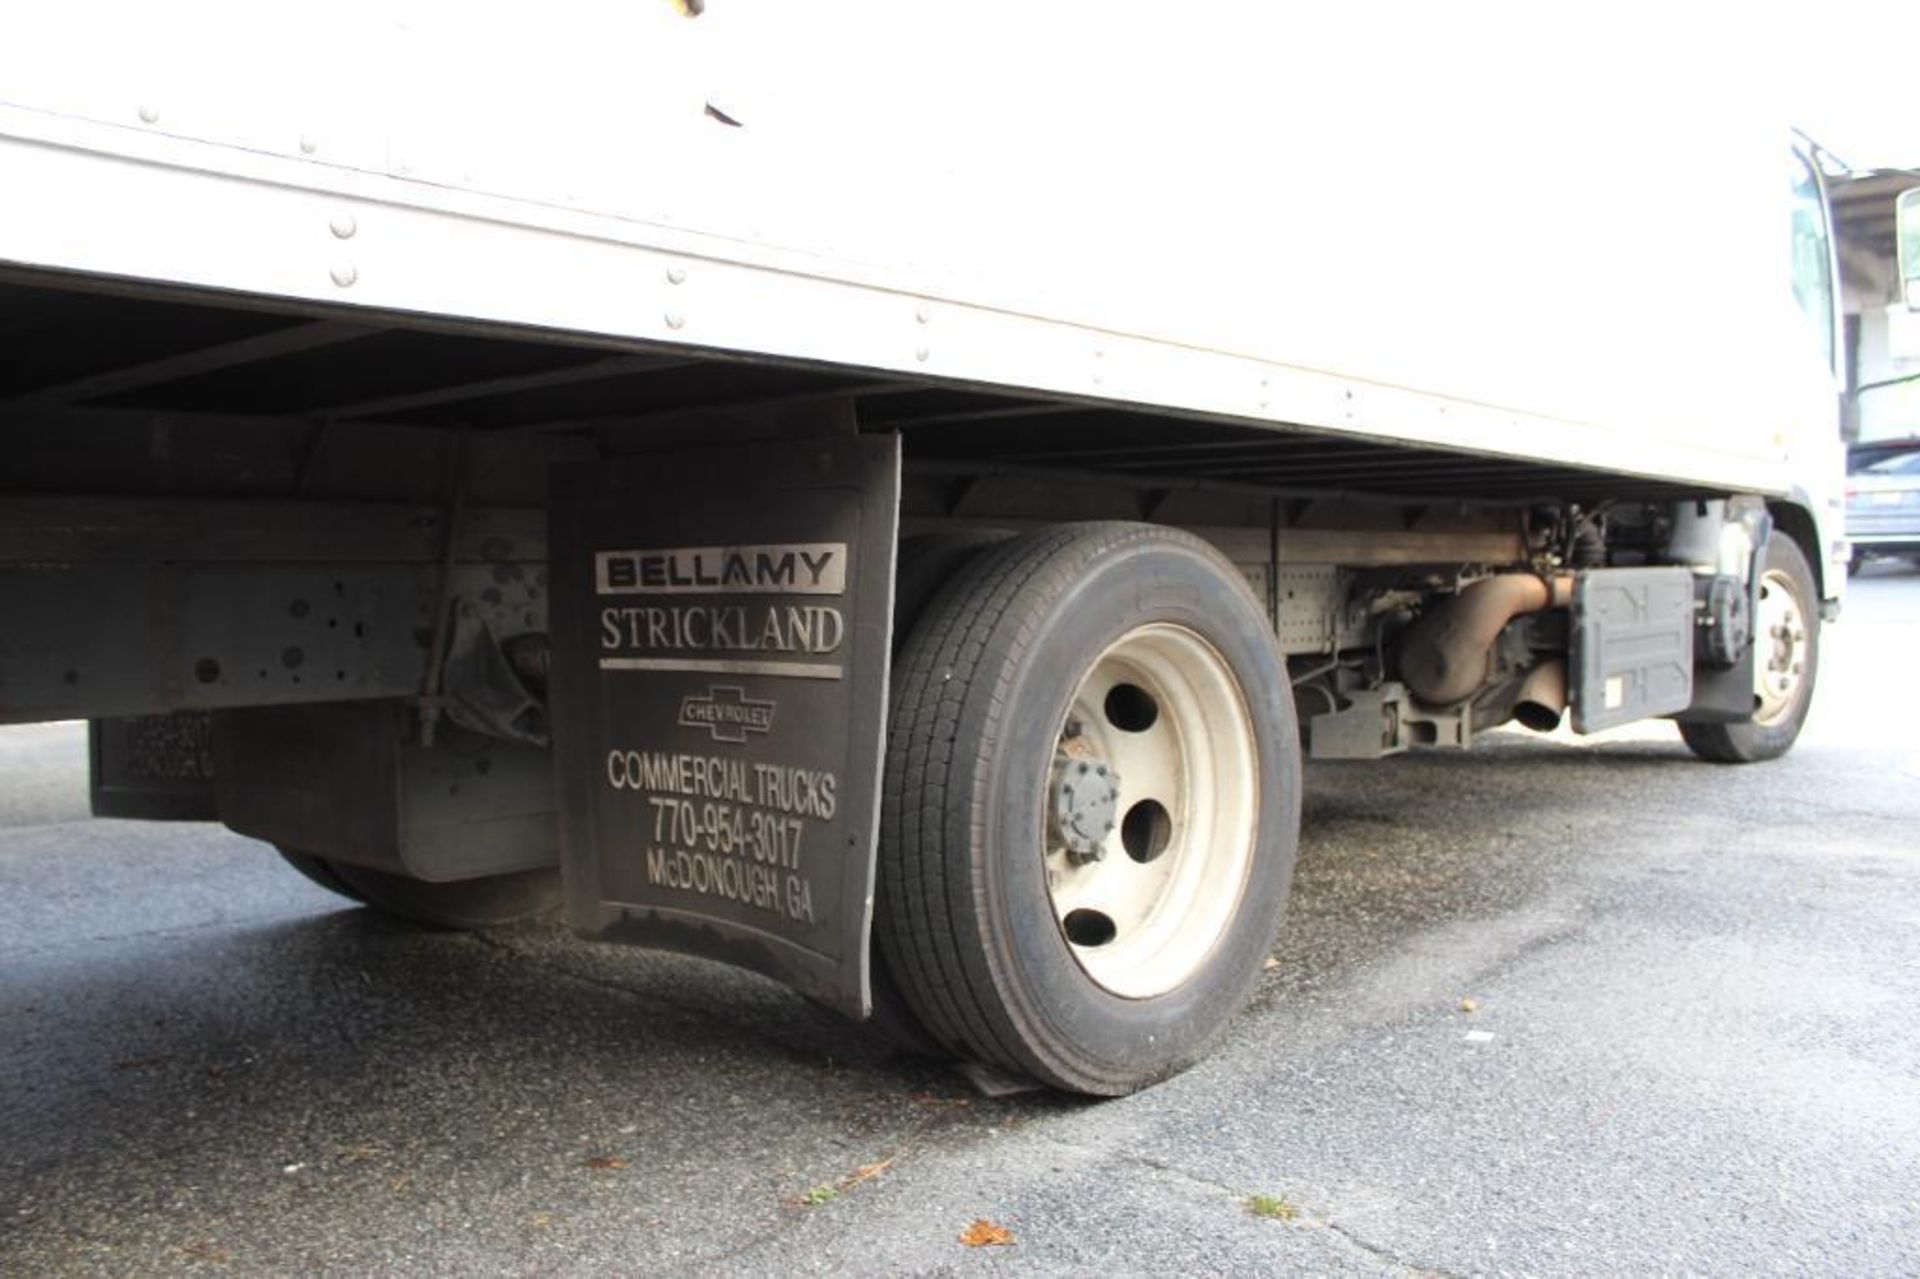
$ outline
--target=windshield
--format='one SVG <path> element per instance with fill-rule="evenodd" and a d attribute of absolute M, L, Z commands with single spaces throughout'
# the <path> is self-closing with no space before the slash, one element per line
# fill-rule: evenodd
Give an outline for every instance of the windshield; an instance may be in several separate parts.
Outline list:
<path fill-rule="evenodd" d="M 1830 245 L 1824 201 L 1818 178 L 1806 157 L 1794 151 L 1792 158 L 1791 197 L 1791 278 L 1795 298 L 1831 368 L 1834 355 L 1833 309 L 1834 303 Z"/>
<path fill-rule="evenodd" d="M 1877 461 L 1864 468 L 1862 473 L 1882 475 L 1920 475 L 1920 451 L 1898 454 Z"/>

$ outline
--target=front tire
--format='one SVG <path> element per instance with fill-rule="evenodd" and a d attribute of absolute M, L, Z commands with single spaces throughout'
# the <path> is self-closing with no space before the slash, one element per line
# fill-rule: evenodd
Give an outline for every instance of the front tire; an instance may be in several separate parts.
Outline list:
<path fill-rule="evenodd" d="M 1699 758 L 1715 763 L 1746 763 L 1778 758 L 1790 750 L 1800 733 L 1812 701 L 1818 669 L 1820 630 L 1819 598 L 1811 568 L 1799 545 L 1790 537 L 1778 533 L 1769 540 L 1755 619 L 1755 709 L 1749 720 L 1732 723 L 1680 723 L 1682 739 Z"/>
<path fill-rule="evenodd" d="M 884 787 L 876 931 L 883 954 L 919 1020 L 950 1050 L 1075 1092 L 1123 1094 L 1175 1073 L 1205 1054 L 1249 995 L 1278 932 L 1298 843 L 1299 743 L 1289 686 L 1265 617 L 1232 566 L 1198 538 L 1156 526 L 1109 523 L 1039 529 L 979 554 L 937 598 L 904 644 L 896 669 Z"/>

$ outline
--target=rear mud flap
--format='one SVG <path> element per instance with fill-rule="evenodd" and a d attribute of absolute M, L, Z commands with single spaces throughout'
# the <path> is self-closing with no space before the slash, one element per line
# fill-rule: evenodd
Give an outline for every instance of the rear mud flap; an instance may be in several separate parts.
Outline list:
<path fill-rule="evenodd" d="M 562 859 L 570 924 L 590 937 L 703 955 L 761 972 L 857 1018 L 870 1011 L 866 945 L 871 921 L 900 479 L 897 438 L 848 438 L 754 446 L 557 467 L 552 484 L 552 731 L 562 800 Z"/>

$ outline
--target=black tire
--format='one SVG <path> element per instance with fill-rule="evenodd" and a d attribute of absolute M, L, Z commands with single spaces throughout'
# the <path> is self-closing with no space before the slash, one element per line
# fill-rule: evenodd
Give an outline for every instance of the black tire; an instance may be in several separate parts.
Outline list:
<path fill-rule="evenodd" d="M 895 652 L 899 650 L 932 598 L 966 563 L 983 550 L 1010 537 L 1006 531 L 971 529 L 914 535 L 901 541 L 896 565 L 893 619 Z M 870 943 L 870 989 L 873 1009 L 868 1023 L 901 1053 L 937 1060 L 951 1055 L 922 1025 L 910 1007 L 876 941 Z"/>
<path fill-rule="evenodd" d="M 275 848 L 286 863 L 307 879 L 322 888 L 353 901 L 364 904 L 366 900 L 337 873 L 332 864 L 321 858 L 308 854 L 282 848 Z"/>
<path fill-rule="evenodd" d="M 470 931 L 502 926 L 536 918 L 557 909 L 562 899 L 558 870 L 536 870 L 451 882 L 433 883 L 328 860 L 295 850 L 280 849 L 281 855 L 295 868 L 320 885 L 400 919 L 435 928 Z"/>
<path fill-rule="evenodd" d="M 1287 679 L 1263 613 L 1232 566 L 1200 539 L 1158 526 L 1106 523 L 1058 526 L 1022 535 L 975 558 L 934 601 L 907 639 L 896 665 L 883 793 L 876 936 L 908 1003 L 935 1038 L 955 1052 L 1073 1092 L 1122 1095 L 1177 1072 L 1205 1054 L 1249 996 L 1278 932 L 1291 879 L 1299 822 L 1299 738 Z M 1252 730 L 1245 745 L 1254 770 L 1253 853 L 1218 938 L 1180 985 L 1147 998 L 1124 998 L 1095 982 L 1072 952 L 1051 901 L 1040 838 L 1045 787 L 1069 705 L 1085 673 L 1113 641 L 1147 623 L 1168 623 L 1203 640 L 1230 672 Z"/>
<path fill-rule="evenodd" d="M 1800 546 L 1786 534 L 1777 534 L 1768 541 L 1765 571 L 1789 581 L 1808 637 L 1803 672 L 1791 706 L 1784 715 L 1768 724 L 1753 720 L 1731 723 L 1680 723 L 1681 738 L 1697 757 L 1710 762 L 1731 764 L 1757 762 L 1781 757 L 1791 749 L 1801 730 L 1810 707 L 1818 673 L 1820 646 L 1820 601 L 1812 570 Z M 1764 661 L 1768 637 L 1756 636 L 1756 661 Z"/>
<path fill-rule="evenodd" d="M 895 653 L 900 647 L 937 592 L 950 581 L 961 568 L 984 549 L 1007 540 L 1012 534 L 1000 529 L 963 529 L 910 536 L 900 542 L 896 566 L 893 617 Z"/>

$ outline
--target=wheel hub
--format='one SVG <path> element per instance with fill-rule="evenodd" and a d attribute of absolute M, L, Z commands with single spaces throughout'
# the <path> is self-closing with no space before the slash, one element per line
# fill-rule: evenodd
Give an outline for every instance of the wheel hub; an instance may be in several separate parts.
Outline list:
<path fill-rule="evenodd" d="M 1257 749 L 1244 696 L 1227 661 L 1202 637 L 1181 625 L 1155 622 L 1133 628 L 1108 645 L 1082 677 L 1062 720 L 1051 768 L 1041 777 L 1045 879 L 1055 913 L 1074 958 L 1095 983 L 1121 998 L 1150 998 L 1175 988 L 1198 972 L 1233 919 L 1253 862 L 1257 833 Z"/>
<path fill-rule="evenodd" d="M 1777 723 L 1793 708 L 1807 665 L 1808 635 L 1794 584 L 1785 574 L 1771 570 L 1762 577 L 1758 623 L 1760 652 L 1756 654 L 1755 672 L 1756 722 L 1763 724 Z"/>
<path fill-rule="evenodd" d="M 1119 777 L 1105 762 L 1063 754 L 1057 757 L 1051 789 L 1052 832 L 1056 842 L 1076 864 L 1101 860 L 1105 855 L 1105 840 L 1115 829 L 1119 804 Z"/>

